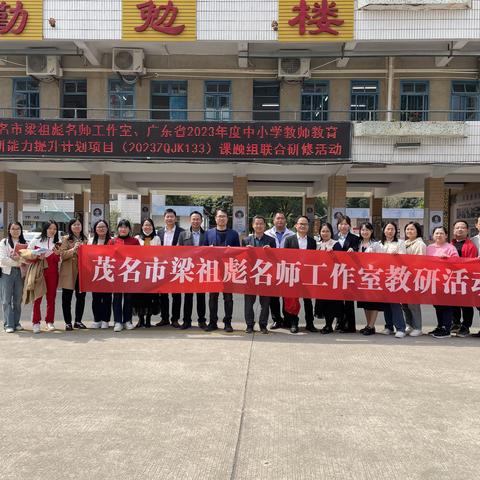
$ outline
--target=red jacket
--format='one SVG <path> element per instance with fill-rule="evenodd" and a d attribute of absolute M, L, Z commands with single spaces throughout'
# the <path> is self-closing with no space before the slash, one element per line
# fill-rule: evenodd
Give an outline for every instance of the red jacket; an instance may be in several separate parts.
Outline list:
<path fill-rule="evenodd" d="M 461 250 L 461 257 L 464 258 L 476 258 L 479 256 L 479 252 L 478 252 L 476 247 L 473 243 L 469 238 L 467 238 L 464 243 Z M 451 244 L 455 246 L 456 241 L 452 239 Z"/>
<path fill-rule="evenodd" d="M 117 237 L 115 237 L 109 240 L 108 245 L 140 245 L 140 244 L 137 238 L 131 237 L 130 236 L 124 239 Z"/>

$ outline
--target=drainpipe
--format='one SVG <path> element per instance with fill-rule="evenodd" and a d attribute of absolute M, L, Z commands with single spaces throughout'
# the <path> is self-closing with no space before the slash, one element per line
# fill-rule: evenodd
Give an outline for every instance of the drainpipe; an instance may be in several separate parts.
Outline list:
<path fill-rule="evenodd" d="M 386 120 L 390 122 L 393 120 L 393 93 L 394 71 L 394 57 L 388 57 L 388 68 L 387 91 L 387 116 Z"/>

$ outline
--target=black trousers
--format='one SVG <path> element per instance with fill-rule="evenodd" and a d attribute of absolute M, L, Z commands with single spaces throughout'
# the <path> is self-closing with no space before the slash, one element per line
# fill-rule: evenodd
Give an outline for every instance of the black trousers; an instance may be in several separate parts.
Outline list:
<path fill-rule="evenodd" d="M 112 306 L 112 294 L 108 293 L 92 292 L 92 309 L 95 322 L 100 322 L 104 321 L 108 323 L 110 321 Z"/>
<path fill-rule="evenodd" d="M 172 303 L 171 322 L 180 320 L 181 311 L 182 295 L 178 293 L 171 294 L 172 298 Z M 170 321 L 170 309 L 169 294 L 164 293 L 160 295 L 160 302 L 161 316 L 162 320 Z"/>
<path fill-rule="evenodd" d="M 219 293 L 209 293 L 209 307 L 210 323 L 216 324 L 218 321 L 218 309 Z M 231 322 L 233 313 L 233 294 L 229 293 L 223 293 L 224 309 L 224 317 L 223 322 Z"/>
<path fill-rule="evenodd" d="M 329 300 L 317 299 L 315 303 L 315 313 L 318 318 L 322 314 L 325 319 L 326 327 L 332 327 L 335 318 L 340 318 L 342 311 L 343 306 L 343 302 L 338 300 Z"/>
<path fill-rule="evenodd" d="M 192 319 L 193 303 L 193 293 L 185 293 L 184 296 L 183 317 L 183 321 L 191 323 Z M 205 293 L 196 293 L 196 303 L 198 319 L 199 322 L 206 322 L 206 302 Z"/>
<path fill-rule="evenodd" d="M 283 309 L 283 305 L 281 307 L 281 298 L 279 297 L 270 297 L 270 310 L 273 322 L 282 322 L 282 317 L 285 313 Z M 283 303 L 283 299 L 282 302 Z"/>
<path fill-rule="evenodd" d="M 133 294 L 129 293 L 113 293 L 113 307 L 114 323 L 122 323 L 131 322 L 133 313 L 132 298 Z"/>
<path fill-rule="evenodd" d="M 355 307 L 353 301 L 343 301 L 341 306 L 340 317 L 339 315 L 340 327 L 343 330 L 353 331 L 356 329 L 355 314 Z"/>
<path fill-rule="evenodd" d="M 62 308 L 65 324 L 72 324 L 72 317 L 71 308 L 73 293 L 75 291 L 76 302 L 75 307 L 75 322 L 81 322 L 83 317 L 84 310 L 85 304 L 86 292 L 79 292 L 79 280 L 77 275 L 75 286 L 75 290 L 66 289 L 62 289 Z"/>
<path fill-rule="evenodd" d="M 306 326 L 312 326 L 314 323 L 314 313 L 312 299 L 304 298 L 303 300 L 305 315 Z M 291 325 L 294 325 L 298 327 L 299 323 L 299 316 L 291 314 L 285 311 L 285 320 L 289 321 Z"/>
<path fill-rule="evenodd" d="M 473 322 L 474 312 L 474 307 L 462 307 L 454 306 L 453 309 L 453 325 L 459 326 L 462 325 L 467 328 L 471 328 Z M 462 315 L 463 317 L 463 323 L 462 320 Z"/>
<path fill-rule="evenodd" d="M 244 309 L 245 321 L 247 326 L 253 327 L 255 323 L 254 310 L 254 305 L 258 296 L 253 295 L 244 295 Z M 270 297 L 264 296 L 259 296 L 259 301 L 261 309 L 259 317 L 259 324 L 261 328 L 266 328 L 268 324 L 269 310 Z"/>

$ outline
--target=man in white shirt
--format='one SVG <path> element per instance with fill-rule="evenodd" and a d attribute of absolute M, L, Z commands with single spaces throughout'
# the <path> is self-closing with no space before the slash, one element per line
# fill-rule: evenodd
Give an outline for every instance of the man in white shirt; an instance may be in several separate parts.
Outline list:
<path fill-rule="evenodd" d="M 177 245 L 180 234 L 184 229 L 175 225 L 177 218 L 175 210 L 171 208 L 167 208 L 164 213 L 164 218 L 165 226 L 159 229 L 158 234 L 161 240 L 162 246 L 175 246 Z M 180 328 L 179 319 L 180 319 L 182 298 L 181 293 L 172 293 L 172 306 L 171 325 L 175 328 Z M 163 326 L 170 325 L 170 314 L 169 295 L 166 293 L 162 294 L 160 299 L 161 305 L 161 314 L 162 320 L 155 326 Z"/>
<path fill-rule="evenodd" d="M 279 211 L 274 214 L 273 221 L 274 226 L 271 228 L 265 231 L 265 234 L 275 239 L 276 244 L 276 248 L 284 248 L 285 240 L 289 237 L 295 235 L 293 231 L 289 230 L 287 227 L 286 217 L 284 213 Z M 290 328 L 290 324 L 289 326 L 282 317 L 283 305 L 281 310 L 280 297 L 270 297 L 270 310 L 272 317 L 272 324 L 271 329 L 276 329 L 284 327 L 286 328 Z"/>

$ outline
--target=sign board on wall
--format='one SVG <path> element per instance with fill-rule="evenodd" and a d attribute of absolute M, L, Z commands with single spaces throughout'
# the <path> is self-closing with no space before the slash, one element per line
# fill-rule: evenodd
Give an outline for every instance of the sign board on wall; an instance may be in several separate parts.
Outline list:
<path fill-rule="evenodd" d="M 127 0 L 123 0 L 122 5 L 123 22 L 122 25 L 122 37 L 125 40 L 144 41 L 196 41 L 196 0 L 157 0 L 151 1 Z"/>
<path fill-rule="evenodd" d="M 42 26 L 43 4 L 42 0 L 24 0 L 20 1 L 14 0 L 0 1 L 0 41 L 7 40 L 41 40 L 43 36 L 43 30 Z"/>
<path fill-rule="evenodd" d="M 353 40 L 354 32 L 354 0 L 279 0 L 279 15 L 278 40 L 286 42 L 326 42 L 339 41 L 343 42 Z"/>
<path fill-rule="evenodd" d="M 43 158 L 47 157 L 94 158 L 167 159 L 245 161 L 279 161 L 283 160 L 330 161 L 349 160 L 351 155 L 351 122 L 231 122 L 121 121 L 85 120 L 79 121 L 19 119 L 2 119 L 0 123 L 0 156 Z"/>

